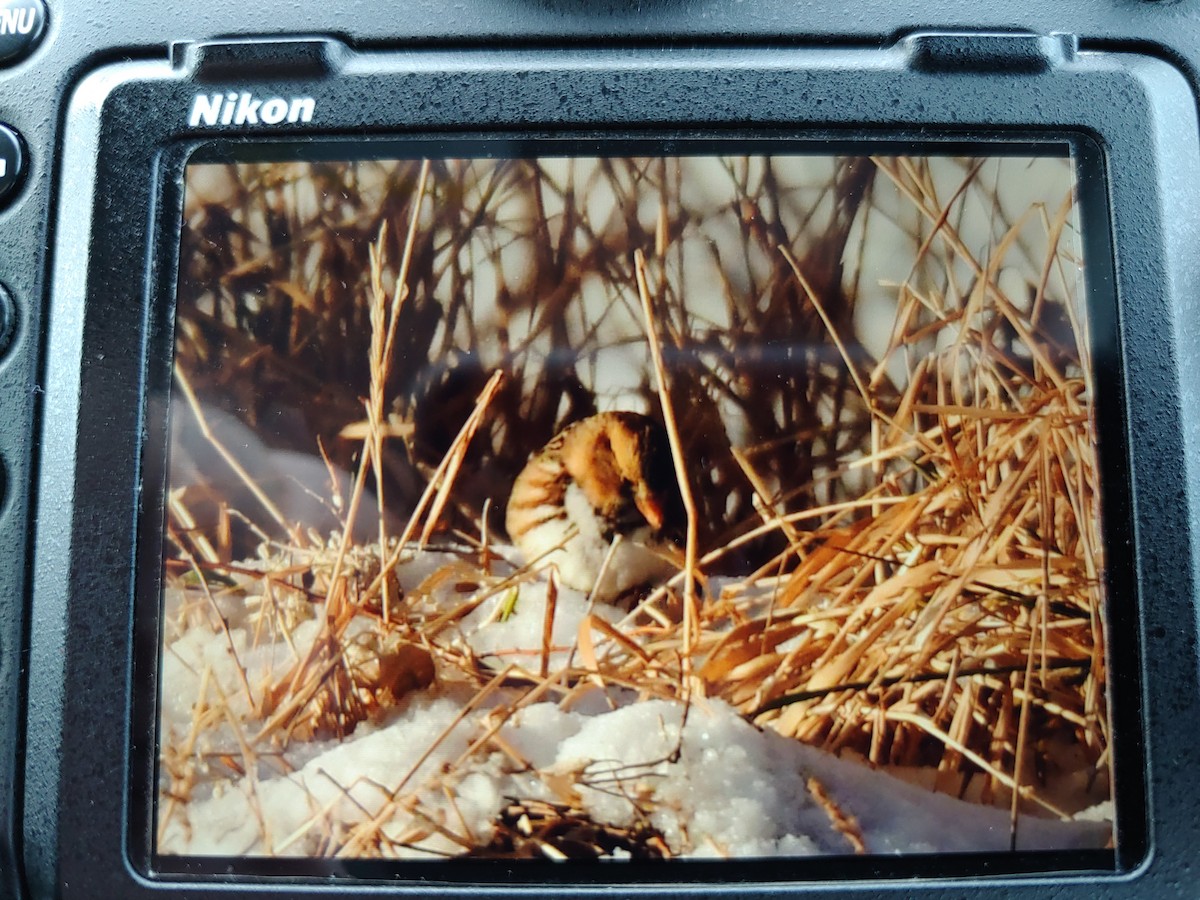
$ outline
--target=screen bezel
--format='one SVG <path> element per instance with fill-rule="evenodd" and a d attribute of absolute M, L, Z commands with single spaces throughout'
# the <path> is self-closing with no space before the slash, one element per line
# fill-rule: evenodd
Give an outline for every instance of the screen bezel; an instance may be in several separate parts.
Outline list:
<path fill-rule="evenodd" d="M 99 121 L 100 147 L 121 149 L 100 155 L 94 186 L 97 196 L 114 196 L 117 176 L 141 172 L 148 190 L 137 189 L 134 210 L 148 213 L 141 227 L 129 208 L 116 209 L 110 204 L 97 204 L 92 233 L 99 236 L 101 224 L 125 225 L 125 230 L 117 233 L 126 238 L 141 237 L 141 255 L 133 247 L 99 260 L 94 250 L 91 266 L 79 300 L 84 308 L 79 339 L 86 358 L 89 346 L 107 354 L 109 361 L 103 366 L 78 366 L 61 376 L 77 382 L 80 401 L 79 429 L 68 454 L 79 498 L 88 501 L 73 516 L 71 578 L 86 581 L 96 577 L 88 547 L 79 542 L 88 532 L 87 513 L 99 506 L 131 525 L 114 547 L 104 548 L 107 559 L 126 559 L 107 575 L 117 575 L 117 590 L 131 592 L 135 572 L 128 561 L 133 555 L 135 522 L 130 502 L 139 496 L 139 447 L 149 463 L 151 453 L 161 452 L 152 441 L 142 443 L 140 437 L 153 418 L 144 418 L 154 383 L 153 365 L 170 347 L 163 297 L 173 297 L 175 256 L 178 248 L 178 226 L 163 227 L 172 221 L 177 223 L 181 202 L 179 179 L 183 161 L 195 146 L 212 141 L 166 122 L 160 127 L 147 129 L 147 110 L 184 108 L 175 102 L 188 97 L 194 86 L 178 75 L 158 72 L 156 79 L 140 78 L 109 84 Z M 1134 240 L 1132 232 L 1125 244 L 1121 234 L 1131 232 L 1140 216 L 1154 217 L 1158 210 L 1150 205 L 1135 211 L 1129 200 L 1153 186 L 1132 178 L 1113 178 L 1125 154 L 1146 149 L 1145 140 L 1155 139 L 1154 150 L 1162 152 L 1160 134 L 1143 128 L 1138 134 L 1118 127 L 1112 118 L 1123 119 L 1125 114 L 1143 115 L 1146 122 L 1155 103 L 1180 100 L 1176 84 L 1160 85 L 1157 93 L 1115 63 L 1100 71 L 1085 66 L 1087 73 L 1045 73 L 1039 86 L 1059 101 L 1039 107 L 1043 120 L 1034 122 L 1026 109 L 1019 112 L 1009 104 L 1013 93 L 1022 93 L 1031 86 L 1028 81 L 1018 86 L 1006 78 L 951 77 L 950 103 L 937 115 L 904 117 L 938 129 L 937 140 L 977 143 L 981 140 L 1072 141 L 1080 160 L 1080 199 L 1084 203 L 1085 239 L 1089 242 L 1089 291 L 1093 293 L 1115 279 L 1120 306 L 1110 305 L 1113 315 L 1111 330 L 1122 351 L 1117 358 L 1126 361 L 1124 379 L 1114 365 L 1112 397 L 1122 399 L 1138 391 L 1139 367 L 1127 361 L 1139 354 L 1131 336 L 1161 333 L 1161 325 L 1145 318 L 1152 310 L 1136 306 L 1130 298 L 1142 293 L 1129 277 L 1122 278 L 1122 262 L 1142 254 L 1142 261 L 1160 269 L 1159 247 Z M 121 818 L 122 844 L 134 869 L 164 885 L 194 870 L 183 865 L 181 872 L 156 872 L 144 849 L 145 811 L 137 801 L 139 785 L 157 761 L 152 742 L 147 742 L 145 727 L 148 696 L 152 716 L 155 674 L 157 651 L 157 622 L 152 636 L 146 634 L 147 621 L 130 606 L 126 624 L 137 623 L 137 654 L 117 654 L 108 661 L 113 664 L 96 685 L 116 689 L 133 705 L 129 730 L 116 735 L 111 728 L 82 728 L 66 708 L 77 704 L 69 697 L 59 699 L 64 708 L 61 743 L 80 748 L 79 735 L 90 731 L 97 740 L 86 753 L 93 760 L 127 752 L 132 774 L 120 794 L 130 802 Z M 1125 781 L 1118 806 L 1118 872 L 1130 872 L 1147 858 L 1149 818 L 1145 797 L 1143 738 L 1147 734 L 1142 708 L 1143 694 L 1141 680 L 1148 661 L 1138 653 L 1138 613 L 1145 617 L 1149 611 L 1144 604 L 1137 610 L 1123 604 L 1118 615 L 1129 615 L 1123 620 L 1110 618 L 1114 676 L 1123 682 L 1114 692 L 1114 743 L 1122 757 L 1119 777 Z M 886 95 L 870 110 L 860 107 L 853 111 L 855 124 L 829 123 L 829 116 L 793 114 L 791 130 L 816 140 L 905 142 L 919 139 L 926 146 L 932 143 L 928 129 L 895 126 L 895 116 L 885 110 Z M 528 128 L 517 131 L 523 140 L 540 141 L 563 137 L 585 126 L 589 139 L 615 131 L 644 133 L 648 111 L 638 107 L 631 97 L 613 102 L 622 108 L 619 116 L 610 109 L 590 108 L 588 116 L 580 116 L 579 108 L 546 102 L 542 116 L 557 120 L 554 128 Z M 684 124 L 657 126 L 647 133 L 684 139 L 700 137 L 709 141 L 721 134 L 765 134 L 779 129 L 778 117 L 765 110 L 750 119 L 763 122 L 757 129 L 732 125 L 729 119 L 738 114 L 731 105 L 719 116 L 693 108 L 693 117 Z M 335 81 L 342 91 L 360 97 L 371 81 L 395 80 L 391 88 L 411 97 L 415 87 L 404 80 L 424 80 L 427 91 L 449 76 L 431 66 L 415 72 L 401 66 L 402 72 L 344 75 Z M 130 462 L 108 488 L 91 486 L 86 479 L 87 473 L 97 474 L 93 442 L 113 424 L 119 424 L 120 448 Z M 1145 402 L 1140 400 L 1130 408 L 1130 422 L 1119 430 L 1129 437 L 1131 449 L 1118 460 L 1108 453 L 1102 463 L 1107 478 L 1110 464 L 1123 483 L 1137 482 L 1141 464 L 1137 451 L 1138 421 L 1154 410 L 1154 404 Z M 665 78 L 674 85 L 682 78 L 677 66 L 658 68 L 648 56 L 639 68 L 622 64 L 600 69 L 580 68 L 583 75 L 598 79 L 637 80 L 646 85 Z M 1112 499 L 1105 493 L 1105 528 L 1110 548 L 1131 547 L 1133 534 L 1145 525 L 1124 512 L 1122 506 L 1132 509 L 1132 500 Z M 1115 104 L 1087 104 L 1087 116 L 1081 115 L 1080 94 L 1112 97 L 1112 91 L 1129 90 L 1132 83 L 1144 89 L 1135 95 L 1142 103 L 1127 104 L 1118 116 Z M 900 60 L 892 60 L 897 64 L 885 72 L 902 94 L 911 98 L 930 86 L 915 83 L 926 76 L 910 71 Z M 540 93 L 561 71 L 561 62 L 551 53 L 527 92 L 510 98 L 518 107 Z M 998 865 L 996 857 L 989 854 L 987 860 L 961 860 L 974 867 L 930 874 L 932 879 L 954 875 L 966 879 L 986 873 L 1007 874 L 1010 870 Z M 77 671 L 89 668 L 85 656 L 93 650 L 85 635 L 72 633 L 66 666 Z M 750 67 L 732 92 L 754 112 L 755 79 L 764 73 Z M 342 110 L 342 119 L 305 132 L 328 136 L 354 134 L 349 127 L 354 109 Z M 766 881 L 762 862 L 746 862 L 728 870 L 730 879 Z M 1146 545 L 1143 539 L 1139 556 L 1130 558 L 1129 579 L 1142 575 L 1139 596 L 1147 597 L 1145 579 Z M 484 67 L 489 85 L 512 85 L 511 66 Z M 696 72 L 729 74 L 731 62 L 704 58 L 696 60 Z M 812 71 L 786 67 L 768 72 L 774 78 L 792 77 L 811 84 Z M 125 309 L 112 318 L 115 298 L 141 297 L 134 310 Z M 423 132 L 462 137 L 463 130 L 446 129 L 446 122 L 437 121 Z M 120 343 L 116 337 L 131 325 L 144 337 L 141 341 Z M 1152 308 L 1170 311 L 1172 298 L 1164 292 L 1149 302 Z M 777 877 L 789 881 L 812 876 L 790 866 Z M 854 880 L 880 876 L 856 860 Z M 955 119 L 965 105 L 974 109 L 974 127 Z M 1067 884 L 1086 874 L 1094 881 L 1098 871 L 1061 873 Z M 391 133 L 416 130 L 411 121 L 391 122 Z M 1099 255 L 1090 245 L 1100 239 L 1107 246 L 1114 230 L 1116 235 L 1111 248 Z M 1135 829 L 1123 822 L 1124 811 L 1135 811 L 1140 822 Z M 864 69 L 850 67 L 829 74 L 828 82 Z M 449 117 L 467 123 L 472 109 L 456 109 Z M 617 880 L 611 867 L 599 874 L 597 884 Z M 573 870 L 563 874 L 566 881 L 583 882 L 582 874 Z M 1061 860 L 1050 859 L 1044 871 L 1062 871 Z M 989 81 L 1000 90 L 984 103 Z M 340 863 L 326 875 L 347 874 Z M 75 771 L 76 761 L 65 760 L 62 769 Z M 665 881 L 679 880 L 679 873 L 666 872 Z M 1110 229 L 1105 223 L 1110 204 L 1113 211 Z M 712 880 L 712 869 L 697 877 Z M 147 656 L 147 640 L 154 645 L 154 652 Z M 328 92 L 331 83 L 327 80 L 318 86 Z M 1102 409 L 1112 409 L 1111 401 L 1103 400 Z M 1105 260 L 1107 266 L 1095 266 L 1095 259 Z M 71 802 L 63 800 L 64 810 L 73 808 Z M 937 881 L 929 881 L 929 889 L 937 890 Z M 1130 652 L 1118 651 L 1118 643 L 1126 646 Z M 35 736 L 31 742 L 36 749 L 41 740 Z M 109 143 L 120 136 L 126 144 Z M 1007 126 L 1001 133 L 996 130 L 997 123 Z M 378 123 L 367 130 L 383 131 Z M 121 270 L 118 259 L 130 267 Z M 1162 186 L 1153 185 L 1157 197 Z M 1127 568 L 1110 565 L 1110 571 Z M 862 122 L 874 118 L 869 128 Z M 96 405 L 85 405 L 90 396 Z M 131 399 L 134 418 L 129 419 Z M 678 94 L 675 101 L 686 106 Z M 1131 332 L 1131 317 L 1137 325 Z M 955 881 L 960 890 L 965 882 Z M 471 875 L 471 882 L 483 880 Z"/>

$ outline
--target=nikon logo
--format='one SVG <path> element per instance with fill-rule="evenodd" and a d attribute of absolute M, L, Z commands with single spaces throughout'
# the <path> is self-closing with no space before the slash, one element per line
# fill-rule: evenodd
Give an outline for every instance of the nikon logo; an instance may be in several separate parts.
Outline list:
<path fill-rule="evenodd" d="M 231 93 L 198 94 L 194 97 L 189 118 L 189 126 L 194 127 L 201 125 L 248 125 L 311 122 L 315 107 L 315 100 L 311 97 L 295 97 L 288 99 L 280 97 L 260 98 L 247 92 Z"/>

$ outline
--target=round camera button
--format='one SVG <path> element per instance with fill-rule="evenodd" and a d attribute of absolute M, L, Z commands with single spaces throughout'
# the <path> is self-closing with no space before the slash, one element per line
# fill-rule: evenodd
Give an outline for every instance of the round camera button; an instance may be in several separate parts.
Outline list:
<path fill-rule="evenodd" d="M 0 358 L 6 353 L 10 346 L 16 331 L 16 309 L 10 292 L 0 283 Z"/>
<path fill-rule="evenodd" d="M 47 21 L 47 8 L 43 0 L 0 0 L 0 66 L 14 63 L 29 55 L 36 47 L 43 37 Z"/>
<path fill-rule="evenodd" d="M 0 206 L 2 206 L 18 187 L 23 177 L 27 161 L 24 145 L 18 133 L 7 125 L 0 124 Z"/>

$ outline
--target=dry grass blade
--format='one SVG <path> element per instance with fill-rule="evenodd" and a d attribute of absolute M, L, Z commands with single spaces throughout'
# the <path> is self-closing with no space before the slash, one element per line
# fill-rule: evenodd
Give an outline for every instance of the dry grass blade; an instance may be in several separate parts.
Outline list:
<path fill-rule="evenodd" d="M 690 484 L 676 417 L 670 393 L 655 321 L 656 318 L 646 279 L 644 256 L 639 249 L 635 254 L 635 269 L 638 292 L 641 302 L 647 338 L 654 369 L 659 400 L 670 444 L 672 458 L 686 516 L 686 538 L 683 576 L 684 592 L 684 622 L 682 656 L 689 691 L 700 684 L 693 685 L 690 676 L 690 668 L 699 622 L 699 603 L 696 590 L 697 541 L 698 535 L 697 508 Z"/>
<path fill-rule="evenodd" d="M 868 852 L 866 841 L 856 817 L 847 813 L 832 799 L 822 783 L 814 777 L 807 779 L 807 787 L 814 798 L 829 817 L 832 827 L 846 838 L 855 853 L 860 855 Z"/>
<path fill-rule="evenodd" d="M 202 405 L 197 397 L 187 374 L 177 367 L 174 373 L 175 382 L 188 403 L 205 439 L 211 444 L 225 462 L 274 520 L 291 538 L 294 543 L 301 544 L 302 540 L 300 533 L 293 523 L 289 522 L 274 502 L 263 490 L 238 459 L 213 432 L 209 425 L 207 416 Z"/>
<path fill-rule="evenodd" d="M 419 548 L 426 545 L 443 512 L 464 459 L 467 447 L 482 423 L 490 404 L 502 385 L 503 373 L 498 371 L 493 374 L 477 399 L 475 408 L 452 445 L 443 467 L 440 467 L 433 480 L 438 484 L 437 492 L 433 499 L 419 541 Z M 405 543 L 404 536 L 410 533 L 407 527 L 400 543 Z"/>

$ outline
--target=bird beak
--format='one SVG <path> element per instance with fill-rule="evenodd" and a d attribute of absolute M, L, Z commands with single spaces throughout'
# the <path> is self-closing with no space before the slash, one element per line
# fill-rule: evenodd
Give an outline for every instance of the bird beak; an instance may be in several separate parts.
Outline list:
<path fill-rule="evenodd" d="M 664 520 L 664 513 L 661 505 L 655 498 L 645 491 L 637 491 L 634 498 L 635 505 L 652 528 L 656 531 L 662 530 Z"/>

